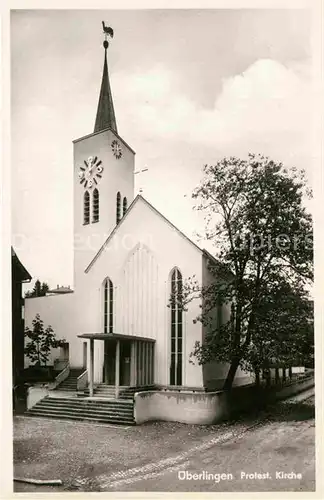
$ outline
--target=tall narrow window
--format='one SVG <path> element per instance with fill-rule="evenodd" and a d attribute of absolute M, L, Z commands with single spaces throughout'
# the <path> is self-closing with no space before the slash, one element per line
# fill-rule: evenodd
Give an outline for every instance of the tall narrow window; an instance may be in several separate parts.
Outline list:
<path fill-rule="evenodd" d="M 116 202 L 116 223 L 117 225 L 120 221 L 121 217 L 121 196 L 120 192 L 117 193 Z"/>
<path fill-rule="evenodd" d="M 183 314 L 180 302 L 182 291 L 182 275 L 178 269 L 174 269 L 171 276 L 171 345 L 170 380 L 170 385 L 182 385 L 182 369 L 183 347 Z"/>
<path fill-rule="evenodd" d="M 93 198 L 92 202 L 93 208 L 93 214 L 92 221 L 94 222 L 98 222 L 99 220 L 99 192 L 97 188 L 95 188 L 93 192 Z"/>
<path fill-rule="evenodd" d="M 123 199 L 123 216 L 124 216 L 127 210 L 127 199 L 125 196 Z"/>
<path fill-rule="evenodd" d="M 106 278 L 104 282 L 104 333 L 112 333 L 113 331 L 113 286 L 112 281 L 108 278 Z"/>
<path fill-rule="evenodd" d="M 84 224 L 89 224 L 90 222 L 90 196 L 88 191 L 87 190 L 84 194 Z"/>

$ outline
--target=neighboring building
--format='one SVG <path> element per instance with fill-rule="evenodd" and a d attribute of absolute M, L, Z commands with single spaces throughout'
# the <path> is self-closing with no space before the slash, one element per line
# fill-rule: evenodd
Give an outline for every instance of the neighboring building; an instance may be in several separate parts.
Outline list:
<path fill-rule="evenodd" d="M 47 296 L 26 300 L 26 320 L 29 325 L 38 312 L 46 325 L 50 324 L 58 338 L 65 338 L 69 344 L 69 360 L 71 368 L 88 368 L 91 395 L 94 384 L 103 383 L 130 386 L 158 385 L 185 388 L 221 387 L 226 374 L 226 366 L 214 363 L 205 366 L 189 363 L 189 356 L 196 341 L 203 341 L 205 333 L 201 324 L 193 321 L 201 311 L 199 299 L 191 303 L 185 313 L 174 304 L 169 308 L 171 290 L 177 291 L 190 276 L 194 275 L 203 285 L 212 279 L 206 264 L 212 257 L 189 239 L 139 194 L 134 200 L 134 151 L 118 133 L 108 75 L 107 56 L 107 45 L 105 41 L 104 67 L 94 132 L 73 141 L 74 151 L 74 293 L 61 293 L 54 289 Z M 236 383 L 245 383 L 251 379 L 238 369 Z M 224 320 L 228 317 L 228 309 L 221 312 Z M 52 359 L 58 354 L 53 351 Z"/>
<path fill-rule="evenodd" d="M 13 248 L 11 249 L 12 293 L 12 365 L 13 387 L 22 382 L 22 378 L 24 367 L 24 300 L 22 294 L 22 284 L 31 281 L 32 278 L 19 259 Z"/>
<path fill-rule="evenodd" d="M 52 290 L 48 290 L 46 293 L 46 295 L 62 294 L 73 293 L 73 290 L 71 290 L 70 286 L 60 286 L 58 284 L 56 288 Z"/>

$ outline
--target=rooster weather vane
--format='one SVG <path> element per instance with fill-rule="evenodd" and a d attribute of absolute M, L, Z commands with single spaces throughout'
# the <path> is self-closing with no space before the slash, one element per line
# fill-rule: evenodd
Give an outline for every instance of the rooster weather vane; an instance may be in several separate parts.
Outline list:
<path fill-rule="evenodd" d="M 107 38 L 109 35 L 112 39 L 113 38 L 114 32 L 112 28 L 107 26 L 106 26 L 104 21 L 102 21 L 103 30 L 104 36 L 105 34 L 105 39 L 103 44 L 105 49 L 107 49 L 109 45 Z"/>

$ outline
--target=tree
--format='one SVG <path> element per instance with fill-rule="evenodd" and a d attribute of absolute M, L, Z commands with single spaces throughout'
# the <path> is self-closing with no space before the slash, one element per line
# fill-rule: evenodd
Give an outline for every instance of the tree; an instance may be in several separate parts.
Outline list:
<path fill-rule="evenodd" d="M 25 353 L 28 358 L 38 366 L 46 365 L 49 359 L 49 355 L 52 348 L 62 347 L 66 342 L 64 339 L 60 340 L 56 339 L 55 333 L 50 325 L 45 329 L 39 314 L 36 314 L 35 318 L 32 322 L 32 329 L 25 327 L 25 337 L 29 340 L 25 347 Z"/>
<path fill-rule="evenodd" d="M 35 283 L 32 291 L 27 291 L 25 294 L 25 298 L 27 298 L 45 296 L 48 291 L 49 291 L 49 287 L 47 283 L 43 282 L 42 284 L 38 278 Z"/>
<path fill-rule="evenodd" d="M 263 296 L 256 314 L 256 322 L 255 333 L 248 354 L 255 373 L 259 374 L 261 369 L 267 369 L 271 366 L 277 367 L 282 366 L 288 367 L 312 364 L 314 349 L 314 335 L 313 304 L 305 290 L 301 289 L 292 289 L 288 282 L 283 282 Z"/>
<path fill-rule="evenodd" d="M 301 349 L 297 338 L 306 334 L 305 323 L 310 322 L 306 287 L 313 279 L 312 221 L 303 204 L 303 197 L 311 197 L 311 193 L 307 186 L 304 173 L 293 169 L 289 171 L 281 164 L 262 156 L 249 154 L 247 161 L 234 157 L 221 159 L 215 166 L 204 166 L 205 177 L 193 193 L 193 198 L 198 200 L 197 209 L 205 212 L 206 232 L 205 237 L 213 243 L 218 263 L 211 259 L 208 269 L 215 278 L 210 285 L 202 285 L 191 279 L 184 285 L 180 300 L 183 306 L 196 296 L 202 299 L 202 311 L 197 319 L 206 327 L 207 333 L 204 343 L 196 342 L 192 355 L 202 364 L 213 360 L 230 363 L 224 389 L 231 389 L 238 366 L 251 370 L 256 370 L 273 360 L 288 360 L 289 354 L 299 355 Z M 229 304 L 231 309 L 230 319 L 222 325 L 215 325 L 214 311 L 219 305 Z M 295 304 L 303 304 L 305 308 L 299 309 Z"/>

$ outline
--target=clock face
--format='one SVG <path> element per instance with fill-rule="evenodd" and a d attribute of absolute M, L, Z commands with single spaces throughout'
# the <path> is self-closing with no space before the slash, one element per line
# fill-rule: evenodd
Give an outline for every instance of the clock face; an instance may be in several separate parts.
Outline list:
<path fill-rule="evenodd" d="M 117 140 L 113 140 L 111 146 L 114 156 L 118 159 L 120 159 L 122 155 L 122 149 L 120 144 Z"/>
<path fill-rule="evenodd" d="M 80 184 L 83 184 L 84 188 L 91 188 L 95 185 L 97 185 L 102 176 L 103 172 L 102 162 L 98 158 L 97 156 L 93 157 L 91 156 L 86 160 L 84 160 L 84 165 L 81 166 L 78 175 L 80 180 Z"/>

